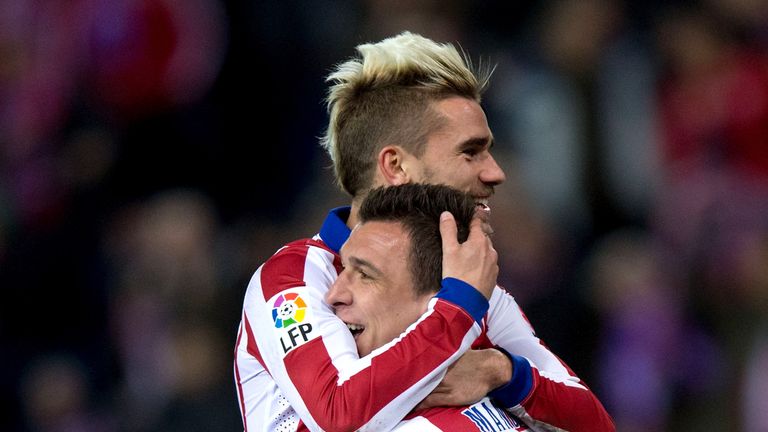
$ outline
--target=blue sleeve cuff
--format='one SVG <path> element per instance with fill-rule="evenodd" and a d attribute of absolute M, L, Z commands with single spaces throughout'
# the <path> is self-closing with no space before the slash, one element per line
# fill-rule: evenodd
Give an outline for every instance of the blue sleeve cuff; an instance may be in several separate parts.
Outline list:
<path fill-rule="evenodd" d="M 493 398 L 505 408 L 511 408 L 519 404 L 526 399 L 532 390 L 533 382 L 533 374 L 529 361 L 523 357 L 511 354 L 502 348 L 498 347 L 494 347 L 502 352 L 511 360 L 513 368 L 513 375 L 511 380 L 506 384 L 490 392 L 489 396 Z"/>
<path fill-rule="evenodd" d="M 441 285 L 441 289 L 436 295 L 436 297 L 446 300 L 461 307 L 470 314 L 477 323 L 481 325 L 482 320 L 489 308 L 489 302 L 480 292 L 471 285 L 459 279 L 449 277 L 443 279 Z"/>

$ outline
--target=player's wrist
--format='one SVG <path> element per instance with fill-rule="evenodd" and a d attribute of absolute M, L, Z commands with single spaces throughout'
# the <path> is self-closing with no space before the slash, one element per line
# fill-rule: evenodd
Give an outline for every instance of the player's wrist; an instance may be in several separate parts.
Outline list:
<path fill-rule="evenodd" d="M 454 304 L 462 308 L 480 325 L 489 307 L 488 299 L 473 286 L 462 280 L 451 277 L 444 277 L 441 282 L 441 288 L 435 296 L 441 298 Z"/>
<path fill-rule="evenodd" d="M 508 383 L 512 378 L 514 370 L 514 364 L 508 356 L 499 349 L 492 349 L 488 350 L 490 354 L 487 359 L 486 363 L 487 371 L 486 375 L 489 380 L 489 392 Z"/>
<path fill-rule="evenodd" d="M 493 398 L 502 406 L 510 408 L 524 401 L 530 394 L 533 388 L 534 381 L 532 368 L 528 360 L 521 356 L 511 354 L 501 347 L 495 345 L 494 349 L 503 354 L 511 363 L 511 378 L 504 384 L 490 392 L 489 396 Z"/>

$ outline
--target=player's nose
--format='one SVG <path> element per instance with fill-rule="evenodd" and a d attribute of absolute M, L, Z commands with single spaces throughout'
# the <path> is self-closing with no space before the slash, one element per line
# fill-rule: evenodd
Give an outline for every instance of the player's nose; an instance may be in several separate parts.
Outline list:
<path fill-rule="evenodd" d="M 326 303 L 335 309 L 347 305 L 351 304 L 352 299 L 351 292 L 348 288 L 349 278 L 343 271 L 326 293 L 325 298 Z"/>
<path fill-rule="evenodd" d="M 495 186 L 501 184 L 506 180 L 506 176 L 502 168 L 498 164 L 493 156 L 489 154 L 487 158 L 485 159 L 484 164 L 480 173 L 480 180 L 486 184 Z"/>

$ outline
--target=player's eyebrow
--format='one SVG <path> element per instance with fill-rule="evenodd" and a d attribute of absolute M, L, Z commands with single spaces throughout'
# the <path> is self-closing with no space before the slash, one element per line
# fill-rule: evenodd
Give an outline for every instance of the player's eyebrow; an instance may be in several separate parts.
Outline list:
<path fill-rule="evenodd" d="M 490 149 L 494 146 L 495 142 L 492 135 L 487 137 L 473 137 L 468 139 L 464 141 L 459 144 L 459 150 L 462 151 L 473 149 L 477 151 L 485 149 L 485 148 Z"/>
<path fill-rule="evenodd" d="M 367 260 L 352 256 L 354 257 L 349 257 L 349 264 L 353 267 L 362 269 L 373 276 L 379 276 L 383 273 L 380 270 Z"/>

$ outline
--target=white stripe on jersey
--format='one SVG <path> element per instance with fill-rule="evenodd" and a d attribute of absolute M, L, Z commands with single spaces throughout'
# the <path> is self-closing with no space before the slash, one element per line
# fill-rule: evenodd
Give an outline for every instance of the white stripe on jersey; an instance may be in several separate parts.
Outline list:
<path fill-rule="evenodd" d="M 441 432 L 443 431 L 435 426 L 425 418 L 421 417 L 414 417 L 413 419 L 405 420 L 398 424 L 393 430 L 399 432 L 406 432 L 410 431 L 417 432 Z"/>

